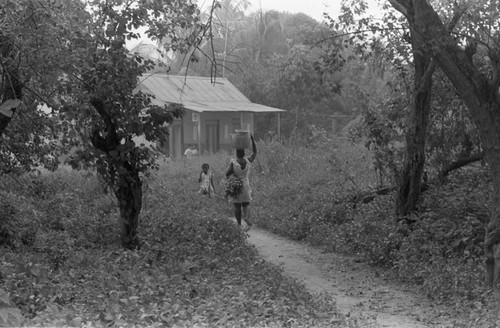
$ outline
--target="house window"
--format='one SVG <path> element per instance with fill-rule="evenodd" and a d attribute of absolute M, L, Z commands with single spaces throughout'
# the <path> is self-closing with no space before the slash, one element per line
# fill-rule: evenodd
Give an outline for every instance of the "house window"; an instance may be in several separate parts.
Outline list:
<path fill-rule="evenodd" d="M 224 139 L 227 140 L 229 139 L 229 126 L 230 125 L 226 124 L 224 126 Z"/>

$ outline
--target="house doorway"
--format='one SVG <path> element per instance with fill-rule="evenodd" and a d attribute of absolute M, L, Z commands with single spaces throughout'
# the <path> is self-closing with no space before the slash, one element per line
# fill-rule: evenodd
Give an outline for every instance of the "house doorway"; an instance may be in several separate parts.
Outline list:
<path fill-rule="evenodd" d="M 219 147 L 219 121 L 217 120 L 207 120 L 206 123 L 206 150 L 211 153 L 215 153 L 218 151 Z"/>

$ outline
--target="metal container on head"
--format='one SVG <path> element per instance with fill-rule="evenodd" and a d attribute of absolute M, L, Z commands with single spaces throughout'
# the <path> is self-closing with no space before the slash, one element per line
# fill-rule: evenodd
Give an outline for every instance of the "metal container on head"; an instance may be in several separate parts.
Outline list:
<path fill-rule="evenodd" d="M 243 130 L 235 130 L 235 134 L 232 134 L 232 144 L 233 148 L 238 149 L 245 149 L 250 147 L 251 140 L 249 131 Z"/>

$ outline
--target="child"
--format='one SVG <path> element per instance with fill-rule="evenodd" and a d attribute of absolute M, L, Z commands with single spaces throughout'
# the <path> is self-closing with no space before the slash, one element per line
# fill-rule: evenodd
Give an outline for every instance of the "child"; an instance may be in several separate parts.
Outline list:
<path fill-rule="evenodd" d="M 202 194 L 208 195 L 210 198 L 212 194 L 215 194 L 215 190 L 213 181 L 213 177 L 212 173 L 209 173 L 209 164 L 205 163 L 203 164 L 202 165 L 202 170 L 200 173 L 199 179 L 200 187 L 200 191 L 198 191 Z"/>

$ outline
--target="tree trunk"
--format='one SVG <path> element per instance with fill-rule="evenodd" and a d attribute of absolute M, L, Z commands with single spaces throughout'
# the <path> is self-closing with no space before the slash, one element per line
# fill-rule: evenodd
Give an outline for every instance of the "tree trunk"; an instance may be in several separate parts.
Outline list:
<path fill-rule="evenodd" d="M 99 99 L 92 99 L 91 103 L 103 120 L 106 126 L 106 130 L 103 134 L 99 129 L 95 129 L 91 137 L 91 141 L 93 146 L 107 154 L 107 168 L 108 172 L 107 182 L 112 185 L 119 205 L 120 213 L 121 238 L 123 247 L 129 249 L 135 249 L 139 246 L 138 229 L 139 215 L 142 208 L 142 183 L 138 172 L 133 161 L 129 159 L 130 153 L 136 150 L 135 144 L 130 139 L 124 144 L 121 143 L 122 139 L 117 135 L 117 128 L 109 114 L 104 103 Z"/>
<path fill-rule="evenodd" d="M 5 66 L 2 67 L 2 79 L 0 83 L 3 87 L 3 90 L 0 90 L 2 97 L 0 103 L 0 136 L 2 135 L 10 122 L 15 111 L 20 104 L 20 101 L 11 101 L 14 100 L 22 100 L 22 93 L 24 85 L 21 79 L 19 66 L 16 49 L 9 38 L 3 36 L 0 31 L 0 57 Z"/>
<path fill-rule="evenodd" d="M 485 252 L 485 260 L 486 274 L 485 279 L 487 284 L 491 287 L 497 287 L 500 277 L 500 152 L 498 149 L 495 154 L 490 154 L 487 160 L 490 170 L 494 187 L 494 191 L 491 209 L 490 210 L 490 220 L 487 226 L 486 231 L 484 250 Z M 500 112 L 500 105 L 496 110 Z M 500 141 L 500 137 L 496 140 Z"/>
<path fill-rule="evenodd" d="M 120 174 L 117 182 L 117 186 L 115 189 L 115 194 L 119 203 L 120 215 L 121 235 L 122 247 L 133 250 L 139 247 L 138 229 L 139 215 L 142 208 L 142 184 L 138 172 L 129 164 L 127 162 L 124 168 L 127 171 Z"/>
<path fill-rule="evenodd" d="M 389 0 L 394 7 L 400 11 L 407 10 L 406 15 L 410 13 L 409 9 L 413 9 L 414 21 L 408 20 L 414 30 L 418 32 L 418 42 L 426 46 L 426 50 L 432 55 L 434 59 L 453 84 L 468 108 L 480 135 L 486 161 L 489 167 L 494 187 L 491 209 L 490 221 L 486 229 L 485 248 L 486 282 L 490 287 L 496 287 L 500 277 L 500 96 L 498 88 L 499 84 L 499 67 L 493 67 L 493 79 L 490 79 L 475 67 L 471 57 L 464 49 L 460 48 L 443 24 L 438 15 L 426 0 Z M 499 65 L 493 61 L 491 65 Z"/>
<path fill-rule="evenodd" d="M 398 180 L 398 193 L 396 199 L 396 215 L 399 217 L 405 217 L 415 211 L 418 203 L 421 190 L 422 175 L 425 162 L 425 148 L 429 114 L 431 106 L 431 100 L 432 76 L 435 69 L 435 65 L 431 60 L 430 56 L 422 49 L 422 45 L 415 41 L 414 32 L 412 30 L 412 45 L 414 61 L 414 96 L 411 114 L 408 120 L 408 129 L 406 133 L 406 153 L 403 170 Z"/>

